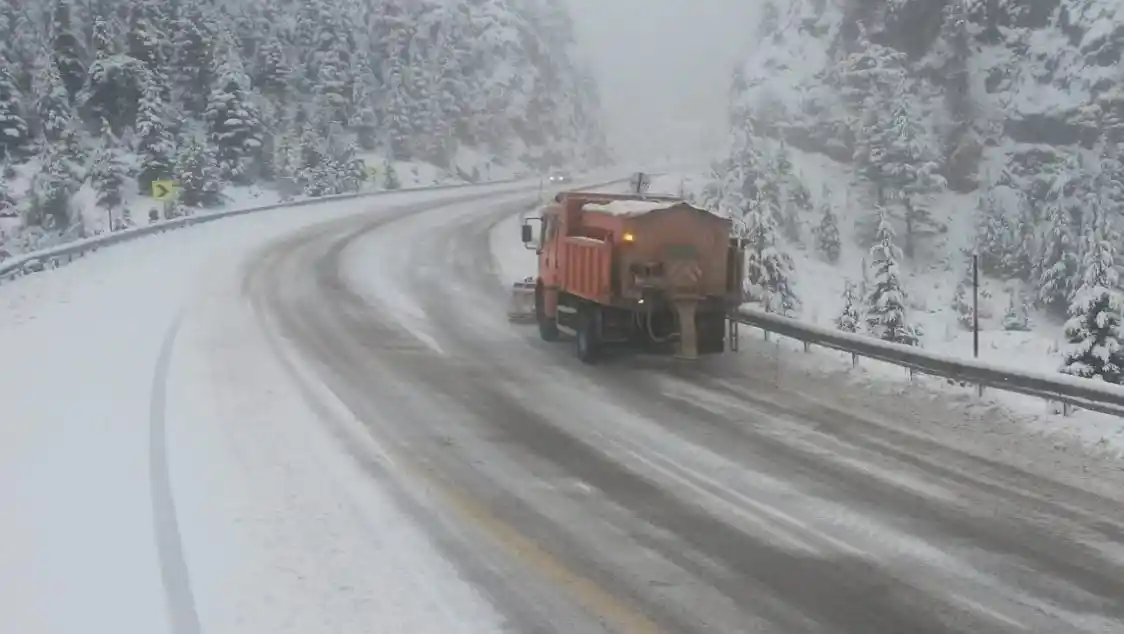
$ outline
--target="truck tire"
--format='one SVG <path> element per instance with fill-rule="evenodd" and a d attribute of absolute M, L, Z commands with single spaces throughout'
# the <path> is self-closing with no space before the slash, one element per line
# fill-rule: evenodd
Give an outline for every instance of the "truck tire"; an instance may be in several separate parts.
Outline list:
<path fill-rule="evenodd" d="M 600 359 L 601 347 L 598 325 L 598 308 L 583 307 L 580 312 L 576 334 L 577 355 L 580 361 L 587 364 L 594 364 Z"/>
<path fill-rule="evenodd" d="M 558 340 L 559 336 L 559 331 L 556 319 L 550 319 L 546 317 L 543 294 L 543 288 L 540 282 L 535 289 L 535 308 L 536 320 L 538 325 L 540 336 L 544 341 L 553 342 Z"/>

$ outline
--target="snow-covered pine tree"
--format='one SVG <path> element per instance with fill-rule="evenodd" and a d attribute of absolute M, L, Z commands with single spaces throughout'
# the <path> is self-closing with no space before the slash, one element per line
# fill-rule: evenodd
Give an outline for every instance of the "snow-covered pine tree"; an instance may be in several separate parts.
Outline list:
<path fill-rule="evenodd" d="M 17 85 L 30 85 L 30 71 L 34 66 L 33 61 L 41 58 L 42 44 L 39 40 L 38 29 L 26 28 L 30 22 L 28 12 L 17 10 L 18 5 L 12 0 L 0 0 L 0 66 L 7 65 Z"/>
<path fill-rule="evenodd" d="M 274 145 L 273 170 L 275 180 L 282 181 L 296 179 L 301 163 L 300 149 L 292 134 L 287 131 L 277 137 Z"/>
<path fill-rule="evenodd" d="M 840 81 L 840 93 L 849 112 L 848 127 L 855 131 L 853 158 L 857 174 L 872 186 L 878 205 L 887 204 L 888 176 L 883 169 L 887 149 L 886 143 L 891 125 L 889 114 L 892 110 L 893 97 L 904 88 L 906 55 L 890 47 L 875 43 L 867 36 L 865 27 L 860 23 L 858 37 L 851 51 L 841 59 L 835 71 Z"/>
<path fill-rule="evenodd" d="M 263 142 L 263 128 L 259 110 L 250 93 L 249 79 L 243 70 L 238 50 L 229 40 L 223 48 L 222 60 L 214 74 L 216 80 L 209 97 L 205 116 L 208 123 L 209 139 L 214 145 L 220 169 L 235 183 L 248 184 L 254 180 L 259 174 L 250 169 L 250 163 L 259 156 Z"/>
<path fill-rule="evenodd" d="M 79 159 L 83 155 L 79 137 L 78 122 L 68 94 L 55 65 L 49 62 L 40 71 L 35 81 L 36 104 L 40 133 L 47 143 L 60 144 L 67 148 L 67 152 Z"/>
<path fill-rule="evenodd" d="M 382 92 L 383 102 L 382 110 L 384 114 L 379 118 L 383 123 L 384 133 L 388 136 L 391 152 L 394 157 L 400 159 L 406 159 L 413 158 L 411 145 L 412 125 L 410 118 L 410 107 L 401 71 L 396 68 L 386 81 Z"/>
<path fill-rule="evenodd" d="M 124 202 L 124 185 L 130 176 L 128 166 L 125 162 L 117 140 L 109 129 L 108 123 L 104 123 L 100 144 L 94 155 L 87 177 L 97 193 L 97 204 L 106 210 L 109 218 L 114 218 L 114 213 Z M 124 225 L 122 219 L 114 219 L 111 223 L 110 230 L 116 230 Z"/>
<path fill-rule="evenodd" d="M 973 293 L 973 269 L 972 254 L 967 252 L 965 264 L 962 268 L 962 273 L 955 290 L 952 306 L 959 324 L 964 329 L 971 330 L 974 324 Z"/>
<path fill-rule="evenodd" d="M 1069 279 L 1065 283 L 1066 293 L 1059 307 L 1058 314 L 1068 314 L 1068 306 L 1072 301 L 1077 290 L 1083 283 L 1083 272 L 1081 265 L 1085 258 L 1085 250 L 1091 242 L 1085 238 L 1093 228 L 1093 220 L 1099 217 L 1101 200 L 1094 183 L 1095 177 L 1083 153 L 1079 151 L 1073 151 L 1068 156 L 1062 168 L 1054 177 L 1047 195 L 1049 200 L 1059 205 L 1063 216 L 1067 219 L 1070 228 L 1074 250 L 1074 260 Z"/>
<path fill-rule="evenodd" d="M 786 202 L 782 204 L 782 215 L 783 219 L 782 228 L 785 238 L 792 244 L 803 248 L 802 239 L 802 228 L 803 224 L 798 214 L 797 208 L 790 202 Z"/>
<path fill-rule="evenodd" d="M 784 200 L 783 178 L 777 171 L 775 161 L 765 167 L 759 174 L 755 189 L 757 194 L 753 200 L 753 207 L 760 207 L 761 211 L 769 215 L 771 226 L 784 226 L 786 219 Z"/>
<path fill-rule="evenodd" d="M 845 280 L 845 290 L 843 296 L 844 302 L 844 306 L 840 314 L 835 320 L 836 328 L 842 331 L 852 333 L 858 332 L 862 319 L 859 309 L 859 298 L 857 294 L 857 289 L 854 283 L 849 280 Z"/>
<path fill-rule="evenodd" d="M 1078 250 L 1070 216 L 1058 200 L 1049 203 L 1047 207 L 1047 226 L 1043 239 L 1042 249 L 1038 264 L 1038 287 L 1037 300 L 1042 307 L 1055 315 L 1064 314 L 1069 306 L 1069 299 L 1073 291 L 1072 282 L 1075 276 L 1079 274 Z"/>
<path fill-rule="evenodd" d="M 791 258 L 777 248 L 776 232 L 773 222 L 773 215 L 770 211 L 771 198 L 767 187 L 763 186 L 758 189 L 758 197 L 746 215 L 748 234 L 746 261 L 746 273 L 747 296 L 761 302 L 766 310 L 793 317 L 799 309 L 800 303 L 794 291 L 791 279 L 794 266 Z"/>
<path fill-rule="evenodd" d="M 1105 213 L 1107 218 L 1124 217 L 1124 155 L 1118 146 L 1106 144 L 1099 161 L 1099 168 L 1093 180 L 1093 191 L 1099 195 L 1101 206 Z"/>
<path fill-rule="evenodd" d="M 358 192 L 361 188 L 366 176 L 364 160 L 357 158 L 357 147 L 353 144 L 348 144 L 334 159 L 334 165 L 337 171 L 336 178 L 336 187 L 337 193 L 351 193 Z"/>
<path fill-rule="evenodd" d="M 157 0 L 130 0 L 128 11 L 126 37 L 126 49 L 129 56 L 145 65 L 148 72 L 158 73 L 163 71 L 172 49 L 170 36 L 163 29 L 171 24 L 168 14 L 169 6 Z"/>
<path fill-rule="evenodd" d="M 1013 292 L 1009 294 L 1009 303 L 1003 321 L 1004 330 L 1009 331 L 1030 331 L 1029 309 L 1024 299 Z"/>
<path fill-rule="evenodd" d="M 919 330 L 907 321 L 906 295 L 901 284 L 898 262 L 902 252 L 894 243 L 895 234 L 884 209 L 880 209 L 874 244 L 870 251 L 870 263 L 873 273 L 865 299 L 867 328 L 875 337 L 890 342 L 908 345 L 919 345 Z"/>
<path fill-rule="evenodd" d="M 444 143 L 446 152 L 450 154 L 454 152 L 458 139 L 463 140 L 467 135 L 467 121 L 468 111 L 466 103 L 470 90 L 466 84 L 464 69 L 460 58 L 464 53 L 458 48 L 460 44 L 459 39 L 463 37 L 455 20 L 450 20 L 451 28 L 447 35 L 438 44 L 439 55 L 436 61 L 436 83 L 434 91 L 440 116 L 449 124 L 447 132 L 448 137 Z"/>
<path fill-rule="evenodd" d="M 976 248 L 980 258 L 980 269 L 990 275 L 997 275 L 1003 272 L 1003 264 L 1006 260 L 1011 233 L 1011 228 L 1005 215 L 1005 209 L 997 200 L 995 187 L 990 187 L 978 196 L 977 204 Z"/>
<path fill-rule="evenodd" d="M 1001 268 L 1008 277 L 1024 281 L 1029 281 L 1034 269 L 1037 250 L 1037 230 L 1033 217 L 1033 209 L 1023 192 L 1017 192 L 1018 216 L 1015 221 L 1014 226 L 1010 228 L 1010 241 L 1003 260 Z"/>
<path fill-rule="evenodd" d="M 974 116 L 974 105 L 972 100 L 969 67 L 972 55 L 972 31 L 965 0 L 952 0 L 945 5 L 936 56 L 940 60 L 946 108 L 948 113 L 948 128 L 945 134 L 945 162 L 950 165 L 965 135 L 969 133 Z"/>
<path fill-rule="evenodd" d="M 931 208 L 933 195 L 945 187 L 944 179 L 939 173 L 940 168 L 933 141 L 921 122 L 921 118 L 914 103 L 914 97 L 907 92 L 899 92 L 893 100 L 884 143 L 885 152 L 881 159 L 879 169 L 884 181 L 900 199 L 904 208 L 903 216 L 905 227 L 905 257 L 914 258 L 917 238 L 943 231 L 944 226 L 933 218 Z"/>
<path fill-rule="evenodd" d="M 21 94 L 7 64 L 0 58 L 0 161 L 15 161 L 23 159 L 29 138 L 29 126 L 22 115 Z"/>
<path fill-rule="evenodd" d="M 253 85 L 263 93 L 279 101 L 283 100 L 286 94 L 291 72 L 286 58 L 284 46 L 279 35 L 274 29 L 266 34 L 258 52 L 258 57 Z"/>
<path fill-rule="evenodd" d="M 725 213 L 736 215 L 743 215 L 758 195 L 758 184 L 765 178 L 769 168 L 768 162 L 761 152 L 762 144 L 752 129 L 751 122 L 746 121 L 732 131 L 732 150 L 729 158 L 724 164 L 716 166 L 722 177 L 719 188 L 721 196 L 716 207 Z"/>
<path fill-rule="evenodd" d="M 185 112 L 194 116 L 201 117 L 205 111 L 213 82 L 212 73 L 214 66 L 214 44 L 217 40 L 217 29 L 199 0 L 187 0 L 179 7 L 174 23 L 173 42 L 175 83 L 179 100 Z"/>
<path fill-rule="evenodd" d="M 789 191 L 789 200 L 800 213 L 812 212 L 814 206 L 810 192 L 808 188 L 800 177 L 794 175 L 791 179 Z"/>
<path fill-rule="evenodd" d="M 413 129 L 411 154 L 417 158 L 437 164 L 448 164 L 447 157 L 443 156 L 442 140 L 445 133 L 444 126 L 439 120 L 440 115 L 437 88 L 436 66 L 430 59 L 430 35 L 425 29 L 427 21 L 435 19 L 437 15 L 429 15 L 417 28 L 413 29 L 409 38 L 408 51 L 409 61 L 405 78 L 405 87 L 413 107 L 409 116 Z M 546 131 L 546 124 L 539 118 L 542 113 L 538 108 L 541 104 L 541 94 L 532 93 L 526 118 L 532 127 L 528 132 L 533 136 Z M 541 146 L 542 137 L 533 139 L 534 145 Z"/>
<path fill-rule="evenodd" d="M 24 220 L 26 225 L 40 227 L 49 231 L 65 232 L 71 224 L 70 199 L 80 185 L 75 179 L 72 169 L 62 150 L 54 146 L 48 146 L 40 170 L 32 179 L 28 212 Z"/>
<path fill-rule="evenodd" d="M 146 194 L 151 191 L 152 182 L 156 180 L 164 180 L 172 177 L 175 165 L 176 141 L 169 129 L 170 125 L 168 108 L 162 97 L 164 92 L 153 72 L 145 73 L 145 82 L 138 108 L 135 140 L 139 163 L 137 178 L 139 190 Z"/>
<path fill-rule="evenodd" d="M 401 189 L 402 185 L 392 161 L 387 160 L 384 165 L 383 169 L 384 181 L 383 185 L 384 189 L 391 191 Z"/>
<path fill-rule="evenodd" d="M 773 157 L 772 166 L 772 173 L 778 182 L 785 182 L 794 176 L 794 169 L 789 150 L 785 143 L 781 142 L 777 148 Z"/>
<path fill-rule="evenodd" d="M 224 201 L 223 186 L 220 169 L 213 151 L 203 142 L 193 138 L 186 143 L 178 158 L 176 169 L 177 178 L 180 188 L 179 202 L 186 208 L 217 207 Z"/>
<path fill-rule="evenodd" d="M 352 85 L 351 102 L 349 106 L 350 115 L 349 126 L 356 136 L 356 142 L 362 150 L 371 151 L 377 147 L 377 128 L 378 124 L 375 97 L 376 91 L 374 73 L 365 62 L 361 66 Z"/>
<path fill-rule="evenodd" d="M 777 173 L 781 174 L 783 169 L 788 169 L 788 175 L 782 177 L 783 199 L 783 230 L 786 238 L 790 243 L 803 247 L 802 241 L 803 223 L 802 214 L 809 212 L 813 209 L 810 193 L 800 178 L 792 172 L 791 163 L 785 168 L 778 168 Z M 788 163 L 787 152 L 782 146 L 782 158 L 778 158 L 778 163 Z"/>
<path fill-rule="evenodd" d="M 821 220 L 816 230 L 816 241 L 817 247 L 828 262 L 833 264 L 838 262 L 841 254 L 841 239 L 837 216 L 831 203 L 829 192 L 825 189 L 825 193 L 821 208 L 822 215 Z"/>
<path fill-rule="evenodd" d="M 332 162 L 332 157 L 329 148 L 331 141 L 329 135 L 320 133 L 324 126 L 322 117 L 326 114 L 324 110 L 314 107 L 312 113 L 318 121 L 311 119 L 304 123 L 299 142 L 299 163 L 296 168 L 297 181 L 307 196 L 322 196 L 334 193 L 335 187 L 336 168 Z"/>
<path fill-rule="evenodd" d="M 80 30 L 74 19 L 74 9 L 72 0 L 56 0 L 53 7 L 50 34 L 53 54 L 52 58 L 72 102 L 76 99 L 86 80 L 87 62 L 87 55 L 78 36 Z"/>
<path fill-rule="evenodd" d="M 16 206 L 16 201 L 10 190 L 9 179 L 5 176 L 10 165 L 4 162 L 0 162 L 0 218 L 8 215 L 14 213 Z"/>
<path fill-rule="evenodd" d="M 118 45 L 113 36 L 117 28 L 108 18 L 97 17 L 93 26 L 93 33 L 95 49 L 94 58 L 87 70 L 85 84 L 79 95 L 80 110 L 89 124 L 99 124 L 103 121 L 107 121 L 115 135 L 122 136 L 127 128 L 135 125 L 137 107 L 147 70 L 143 63 L 119 52 Z"/>
<path fill-rule="evenodd" d="M 1070 318 L 1065 325 L 1065 335 L 1069 345 L 1064 352 L 1064 363 L 1060 372 L 1078 377 L 1099 379 L 1109 383 L 1120 384 L 1124 379 L 1124 351 L 1121 346 L 1121 315 L 1124 305 L 1118 286 L 1116 246 L 1107 237 L 1107 221 L 1103 217 L 1098 219 L 1086 238 L 1087 246 L 1083 263 L 1083 280 L 1069 309 Z"/>

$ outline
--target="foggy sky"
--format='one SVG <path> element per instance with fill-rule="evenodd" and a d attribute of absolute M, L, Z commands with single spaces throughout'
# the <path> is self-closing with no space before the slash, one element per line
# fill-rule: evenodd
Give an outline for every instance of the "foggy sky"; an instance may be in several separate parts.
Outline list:
<path fill-rule="evenodd" d="M 634 160 L 663 160 L 652 156 L 665 148 L 679 156 L 713 150 L 714 141 L 725 132 L 725 111 L 732 64 L 750 47 L 756 11 L 753 0 L 567 0 L 576 24 L 582 57 L 593 66 L 601 89 L 609 136 L 619 154 Z"/>

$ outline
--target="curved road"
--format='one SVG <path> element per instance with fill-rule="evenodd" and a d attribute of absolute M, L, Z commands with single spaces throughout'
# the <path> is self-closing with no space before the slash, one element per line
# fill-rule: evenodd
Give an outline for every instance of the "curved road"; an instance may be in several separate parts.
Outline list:
<path fill-rule="evenodd" d="M 934 404 L 905 397 L 873 407 L 863 395 L 838 393 L 832 378 L 787 376 L 753 349 L 684 366 L 670 359 L 622 357 L 593 368 L 577 363 L 568 343 L 543 344 L 533 329 L 506 323 L 506 297 L 489 244 L 491 227 L 528 205 L 511 197 L 334 221 L 274 243 L 254 257 L 243 284 L 279 356 L 318 368 L 320 377 L 386 451 L 372 453 L 345 424 L 323 416 L 344 447 L 425 527 L 443 552 L 503 615 L 511 632 L 923 634 L 927 633 L 1124 632 L 1124 502 L 1115 481 L 1101 480 L 1069 462 L 1023 459 Z M 1024 441 L 1018 450 L 1041 449 L 1035 441 Z"/>

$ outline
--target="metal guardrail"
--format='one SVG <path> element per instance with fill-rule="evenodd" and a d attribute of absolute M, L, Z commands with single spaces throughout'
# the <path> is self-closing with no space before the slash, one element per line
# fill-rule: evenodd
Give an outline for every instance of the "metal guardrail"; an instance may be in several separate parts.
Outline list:
<path fill-rule="evenodd" d="M 871 337 L 843 332 L 806 323 L 744 306 L 737 309 L 735 317 L 738 322 L 787 337 L 852 354 L 854 358 L 865 357 L 904 367 L 916 372 L 1040 398 L 1118 416 L 1124 416 L 1124 387 L 1091 380 L 1057 374 L 1021 371 L 975 360 L 963 359 L 938 354 L 914 347 L 886 342 Z"/>
<path fill-rule="evenodd" d="M 403 193 L 486 187 L 514 183 L 526 179 L 507 179 L 482 183 L 462 183 L 370 192 L 349 193 L 310 198 L 287 202 L 191 215 L 158 222 L 148 225 L 61 244 L 56 246 L 19 255 L 0 264 L 0 282 L 7 281 L 32 273 L 51 268 L 56 268 L 101 248 L 133 240 L 145 236 L 247 214 L 278 209 L 310 206 L 339 201 L 376 197 Z"/>
<path fill-rule="evenodd" d="M 338 201 L 376 197 L 402 193 L 477 188 L 515 183 L 526 180 L 530 186 L 534 179 L 514 178 L 477 183 L 463 183 L 332 195 L 237 209 L 191 215 L 112 233 L 70 242 L 20 255 L 0 263 L 0 283 L 29 274 L 60 266 L 101 248 L 129 241 L 140 237 L 205 223 L 221 219 L 276 209 L 310 206 Z M 618 178 L 610 181 L 596 183 L 590 187 L 606 186 L 627 180 Z"/>

